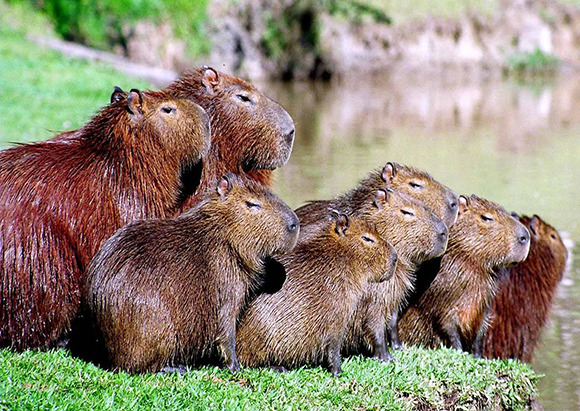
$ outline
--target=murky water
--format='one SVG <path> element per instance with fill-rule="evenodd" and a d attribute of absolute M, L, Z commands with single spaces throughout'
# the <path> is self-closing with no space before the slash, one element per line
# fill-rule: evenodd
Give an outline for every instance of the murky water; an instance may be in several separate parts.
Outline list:
<path fill-rule="evenodd" d="M 297 123 L 297 138 L 292 156 L 288 164 L 276 173 L 276 190 L 291 206 L 296 207 L 308 200 L 329 198 L 350 188 L 370 170 L 391 161 L 412 165 L 427 170 L 436 178 L 461 194 L 477 194 L 503 205 L 508 209 L 527 214 L 537 214 L 556 227 L 575 247 L 572 252 L 572 263 L 560 286 L 550 323 L 532 368 L 546 376 L 539 383 L 541 402 L 547 410 L 580 410 L 580 111 L 580 77 L 562 76 L 558 79 L 529 81 L 431 79 L 399 79 L 363 76 L 335 83 L 264 84 L 260 87 L 285 106 Z"/>

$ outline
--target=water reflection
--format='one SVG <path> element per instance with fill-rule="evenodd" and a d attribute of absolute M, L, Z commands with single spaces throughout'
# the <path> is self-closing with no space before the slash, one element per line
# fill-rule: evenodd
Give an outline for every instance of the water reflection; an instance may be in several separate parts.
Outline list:
<path fill-rule="evenodd" d="M 330 83 L 262 84 L 262 88 L 286 107 L 296 121 L 297 137 L 293 154 L 288 164 L 277 172 L 276 191 L 292 206 L 296 207 L 308 200 L 331 197 L 351 187 L 371 169 L 379 167 L 390 160 L 413 165 L 430 171 L 436 178 L 462 194 L 476 193 L 504 205 L 507 209 L 529 214 L 537 213 L 561 231 L 576 244 L 580 244 L 580 138 L 580 77 L 567 76 L 546 80 L 524 81 L 507 81 L 497 78 L 466 80 L 459 77 L 431 78 L 373 77 L 362 76 Z M 551 321 L 533 367 L 545 376 L 539 383 L 541 401 L 548 410 L 580 410 L 580 321 L 580 262 L 574 260 L 560 285 Z M 580 255 L 577 245 L 572 254 Z"/>

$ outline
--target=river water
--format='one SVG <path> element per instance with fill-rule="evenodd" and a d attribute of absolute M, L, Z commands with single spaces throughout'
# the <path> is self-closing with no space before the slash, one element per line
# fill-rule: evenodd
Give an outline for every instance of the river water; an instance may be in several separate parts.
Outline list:
<path fill-rule="evenodd" d="M 293 153 L 288 164 L 276 173 L 276 192 L 294 209 L 308 200 L 330 198 L 352 187 L 371 170 L 392 161 L 415 166 L 429 172 L 437 179 L 461 194 L 476 194 L 502 204 L 508 210 L 531 215 L 536 213 L 558 229 L 571 249 L 571 263 L 558 290 L 550 321 L 532 367 L 544 376 L 539 381 L 540 400 L 546 410 L 565 411 L 580 409 L 580 77 L 565 75 L 550 79 L 463 79 L 459 76 L 420 78 L 362 76 L 329 83 L 260 84 L 261 88 L 286 107 L 296 122 L 297 134 Z"/>

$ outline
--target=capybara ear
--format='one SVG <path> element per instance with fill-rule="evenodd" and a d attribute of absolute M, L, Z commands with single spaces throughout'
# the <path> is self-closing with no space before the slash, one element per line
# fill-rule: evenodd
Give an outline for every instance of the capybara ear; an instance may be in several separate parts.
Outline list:
<path fill-rule="evenodd" d="M 346 214 L 342 213 L 338 215 L 335 228 L 335 231 L 339 236 L 344 237 L 347 230 L 348 230 L 349 226 L 349 220 Z"/>
<path fill-rule="evenodd" d="M 232 185 L 231 176 L 229 175 L 224 175 L 220 180 L 217 185 L 217 191 L 220 196 L 221 199 L 224 200 L 232 189 Z"/>
<path fill-rule="evenodd" d="M 389 162 L 383 168 L 381 176 L 384 182 L 391 183 L 397 172 L 395 165 L 395 163 Z"/>
<path fill-rule="evenodd" d="M 461 214 L 467 211 L 469 203 L 468 198 L 462 195 L 460 195 L 459 198 L 459 209 L 458 214 Z"/>
<path fill-rule="evenodd" d="M 375 193 L 373 204 L 378 210 L 382 210 L 385 204 L 388 202 L 390 194 L 387 190 L 382 189 L 378 189 Z"/>
<path fill-rule="evenodd" d="M 202 77 L 202 83 L 207 93 L 212 94 L 216 90 L 219 83 L 219 76 L 217 71 L 211 67 L 205 65 L 204 70 Z"/>
<path fill-rule="evenodd" d="M 537 237 L 539 235 L 540 231 L 541 220 L 540 219 L 537 215 L 534 215 L 531 220 L 529 226 L 530 230 L 535 237 Z"/>
<path fill-rule="evenodd" d="M 142 114 L 142 97 L 141 92 L 137 89 L 131 89 L 131 90 L 127 97 L 127 110 L 132 114 Z"/>
<path fill-rule="evenodd" d="M 110 103 L 115 103 L 113 102 L 119 101 L 126 97 L 126 93 L 119 87 L 118 86 L 114 86 L 114 90 L 110 98 Z"/>
<path fill-rule="evenodd" d="M 519 220 L 519 215 L 517 214 L 518 213 L 513 211 L 510 213 L 512 217 L 518 220 Z"/>

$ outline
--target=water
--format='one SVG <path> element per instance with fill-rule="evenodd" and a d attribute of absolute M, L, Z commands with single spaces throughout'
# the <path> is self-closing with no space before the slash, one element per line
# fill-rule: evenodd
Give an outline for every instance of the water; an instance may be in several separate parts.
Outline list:
<path fill-rule="evenodd" d="M 546 410 L 580 410 L 580 339 L 580 169 L 580 77 L 564 76 L 549 80 L 521 81 L 498 79 L 406 78 L 362 76 L 332 83 L 261 84 L 261 88 L 287 108 L 297 124 L 297 136 L 292 156 L 288 164 L 276 173 L 275 191 L 293 208 L 308 200 L 329 198 L 354 186 L 369 170 L 383 166 L 388 160 L 416 166 L 429 171 L 434 177 L 461 194 L 476 194 L 502 204 L 510 211 L 539 215 L 558 229 L 570 244 L 577 244 L 572 251 L 572 262 L 559 287 L 550 322 L 532 367 L 544 376 L 539 383 L 540 400 Z"/>

